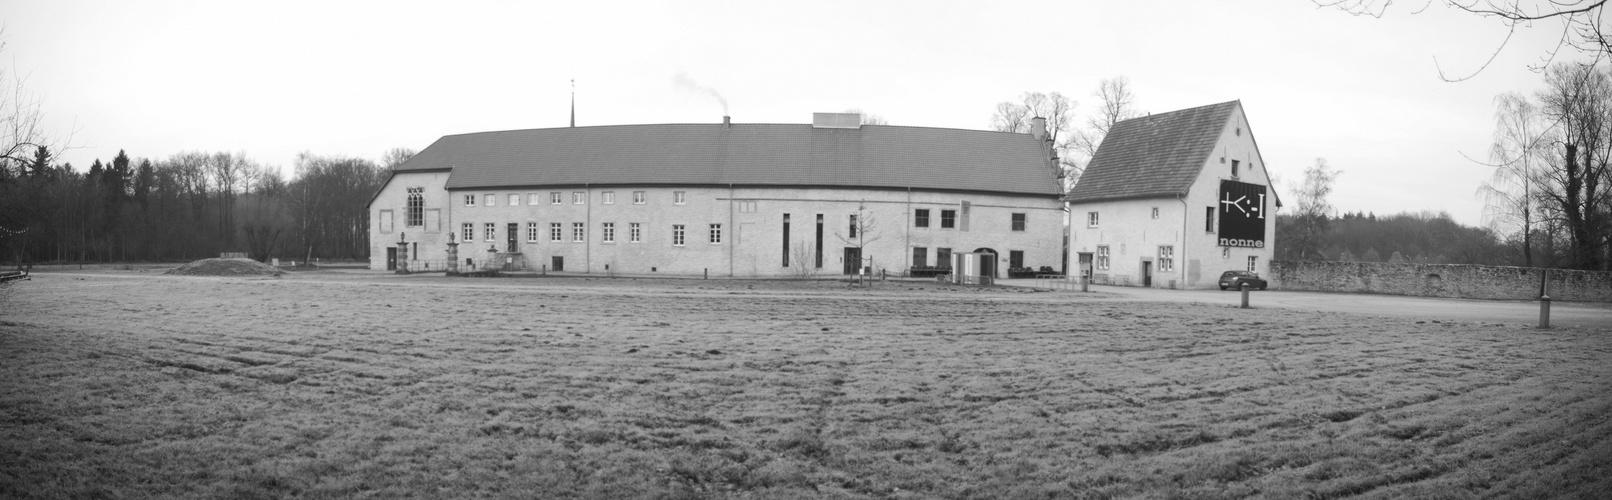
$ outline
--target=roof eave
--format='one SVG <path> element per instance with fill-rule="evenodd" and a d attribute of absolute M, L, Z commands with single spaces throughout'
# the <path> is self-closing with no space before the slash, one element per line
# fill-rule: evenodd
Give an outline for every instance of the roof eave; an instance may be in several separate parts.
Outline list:
<path fill-rule="evenodd" d="M 1184 191 L 1171 193 L 1144 193 L 1128 195 L 1097 196 L 1091 197 L 1066 196 L 1061 198 L 1061 200 L 1072 204 L 1143 199 L 1171 199 L 1184 198 L 1188 193 Z"/>

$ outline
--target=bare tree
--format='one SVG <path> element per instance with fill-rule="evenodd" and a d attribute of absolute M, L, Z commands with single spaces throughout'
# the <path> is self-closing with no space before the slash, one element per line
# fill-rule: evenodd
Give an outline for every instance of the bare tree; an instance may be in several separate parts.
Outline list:
<path fill-rule="evenodd" d="M 24 165 L 32 162 L 34 153 L 41 147 L 57 151 L 61 149 L 49 139 L 42 125 L 43 116 L 40 99 L 27 90 L 25 79 L 0 65 L 0 157 L 6 164 Z M 0 53 L 5 50 L 4 32 L 0 29 Z"/>
<path fill-rule="evenodd" d="M 1134 107 L 1135 96 L 1131 90 L 1128 78 L 1121 76 L 1102 80 L 1092 95 L 1098 100 L 1099 106 L 1093 115 L 1087 121 L 1086 127 L 1077 134 L 1076 147 L 1088 160 L 1094 156 L 1103 139 L 1111 128 L 1118 122 L 1137 117 L 1141 114 Z"/>
<path fill-rule="evenodd" d="M 1510 92 L 1496 96 L 1496 127 L 1494 140 L 1490 152 L 1490 162 L 1495 169 L 1490 180 L 1482 183 L 1477 193 L 1485 202 L 1483 217 L 1485 226 L 1506 237 L 1520 239 L 1523 266 L 1532 266 L 1534 262 L 1532 253 L 1535 216 L 1533 209 L 1533 176 L 1540 156 L 1544 153 L 1545 141 L 1550 138 L 1546 133 L 1551 127 L 1543 122 L 1539 109 L 1521 93 Z"/>
<path fill-rule="evenodd" d="M 791 251 L 791 256 L 795 265 L 790 268 L 790 274 L 797 279 L 811 279 L 816 277 L 820 273 L 820 269 L 814 264 L 815 251 L 803 241 L 796 243 Z"/>
<path fill-rule="evenodd" d="M 1546 75 L 1547 88 L 1538 95 L 1544 115 L 1555 124 L 1553 144 L 1560 147 L 1561 155 L 1546 154 L 1542 175 L 1536 179 L 1541 213 L 1546 220 L 1553 219 L 1567 232 L 1570 266 L 1581 269 L 1604 269 L 1607 262 L 1605 253 L 1612 217 L 1605 209 L 1611 203 L 1601 183 L 1608 177 L 1608 161 L 1612 156 L 1612 78 L 1598 67 L 1580 64 L 1558 64 L 1550 68 Z"/>
<path fill-rule="evenodd" d="M 845 113 L 854 113 L 861 116 L 860 124 L 864 125 L 888 125 L 888 121 L 881 116 L 868 113 L 856 108 L 845 110 Z"/>
<path fill-rule="evenodd" d="M 1290 257 L 1302 260 L 1326 260 L 1323 251 L 1323 241 L 1334 209 L 1326 199 L 1332 191 L 1336 178 L 1341 172 L 1333 170 L 1323 158 L 1317 158 L 1315 164 L 1305 170 L 1303 181 L 1297 193 L 1297 209 L 1290 227 L 1286 228 L 1285 239 L 1291 250 L 1287 252 Z"/>
<path fill-rule="evenodd" d="M 1074 159 L 1076 144 L 1072 123 L 1076 102 L 1056 92 L 1048 94 L 1036 92 L 1025 92 L 1019 102 L 1000 102 L 992 119 L 992 127 L 995 131 L 1014 133 L 1030 133 L 1032 118 L 1043 118 L 1046 122 L 1048 137 L 1052 145 L 1062 189 L 1067 189 L 1079 175 L 1082 166 Z"/>
<path fill-rule="evenodd" d="M 386 151 L 382 156 L 381 164 L 384 169 L 389 171 L 395 169 L 416 155 L 417 151 L 409 148 L 399 147 Z"/>
<path fill-rule="evenodd" d="M 1520 28 L 1531 28 L 1536 21 L 1559 20 L 1563 24 L 1558 47 L 1549 51 L 1543 63 L 1530 67 L 1537 71 L 1546 69 L 1564 46 L 1583 52 L 1595 53 L 1598 57 L 1612 55 L 1612 40 L 1608 40 L 1608 31 L 1601 21 L 1606 0 L 1441 0 L 1443 6 L 1480 16 L 1499 20 L 1507 30 L 1507 36 L 1481 66 L 1465 76 L 1449 77 L 1441 66 L 1438 70 L 1441 78 L 1447 81 L 1462 81 L 1475 76 L 1492 63 Z M 1358 16 L 1382 17 L 1394 2 L 1390 0 L 1312 0 L 1317 6 L 1334 8 Z M 1434 3 L 1430 0 L 1421 6 L 1421 10 L 1428 8 Z"/>
<path fill-rule="evenodd" d="M 859 202 L 856 213 L 850 214 L 845 234 L 836 229 L 834 234 L 841 241 L 849 246 L 853 246 L 858 249 L 858 254 L 864 261 L 871 261 L 871 257 L 866 254 L 865 249 L 867 245 L 877 241 L 881 237 L 877 234 L 878 222 L 873 212 L 867 209 L 865 200 Z M 860 261 L 856 267 L 862 268 Z"/>

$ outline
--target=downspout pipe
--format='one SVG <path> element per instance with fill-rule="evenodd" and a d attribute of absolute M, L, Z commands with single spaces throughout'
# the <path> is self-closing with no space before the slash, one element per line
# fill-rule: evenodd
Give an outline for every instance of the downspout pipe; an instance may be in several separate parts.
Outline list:
<path fill-rule="evenodd" d="M 1177 199 L 1183 205 L 1182 229 L 1180 236 L 1181 249 L 1179 263 L 1186 266 L 1179 272 L 1181 276 L 1182 288 L 1185 289 L 1190 286 L 1188 275 L 1190 268 L 1190 264 L 1187 241 L 1188 221 L 1190 218 L 1190 212 L 1189 207 L 1184 199 L 1185 192 L 1177 195 Z"/>
<path fill-rule="evenodd" d="M 729 183 L 728 210 L 728 228 L 729 234 L 724 246 L 726 247 L 728 255 L 729 278 L 734 277 L 734 261 L 736 246 L 739 242 L 737 238 L 739 237 L 738 229 L 735 223 L 734 206 L 737 202 L 734 198 L 735 194 L 735 189 L 733 183 Z M 729 118 L 728 117 L 724 116 L 724 123 L 726 127 Z"/>

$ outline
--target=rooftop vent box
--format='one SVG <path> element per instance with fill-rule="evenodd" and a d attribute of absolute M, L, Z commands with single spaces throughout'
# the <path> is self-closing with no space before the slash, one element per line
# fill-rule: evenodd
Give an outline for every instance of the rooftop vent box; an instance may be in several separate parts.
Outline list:
<path fill-rule="evenodd" d="M 861 125 L 861 113 L 813 113 L 813 128 L 858 129 Z"/>

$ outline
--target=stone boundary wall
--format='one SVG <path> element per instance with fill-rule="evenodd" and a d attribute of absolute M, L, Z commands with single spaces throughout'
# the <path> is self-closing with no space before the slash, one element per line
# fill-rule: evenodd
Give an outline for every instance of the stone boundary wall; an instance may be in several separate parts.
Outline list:
<path fill-rule="evenodd" d="M 1289 261 L 1272 261 L 1270 265 L 1269 281 L 1272 288 L 1283 290 L 1378 293 L 1417 296 L 1484 299 L 1537 299 L 1541 274 L 1548 272 L 1548 295 L 1554 300 L 1612 302 L 1612 272 L 1513 267 L 1446 264 L 1402 264 L 1373 262 Z"/>

